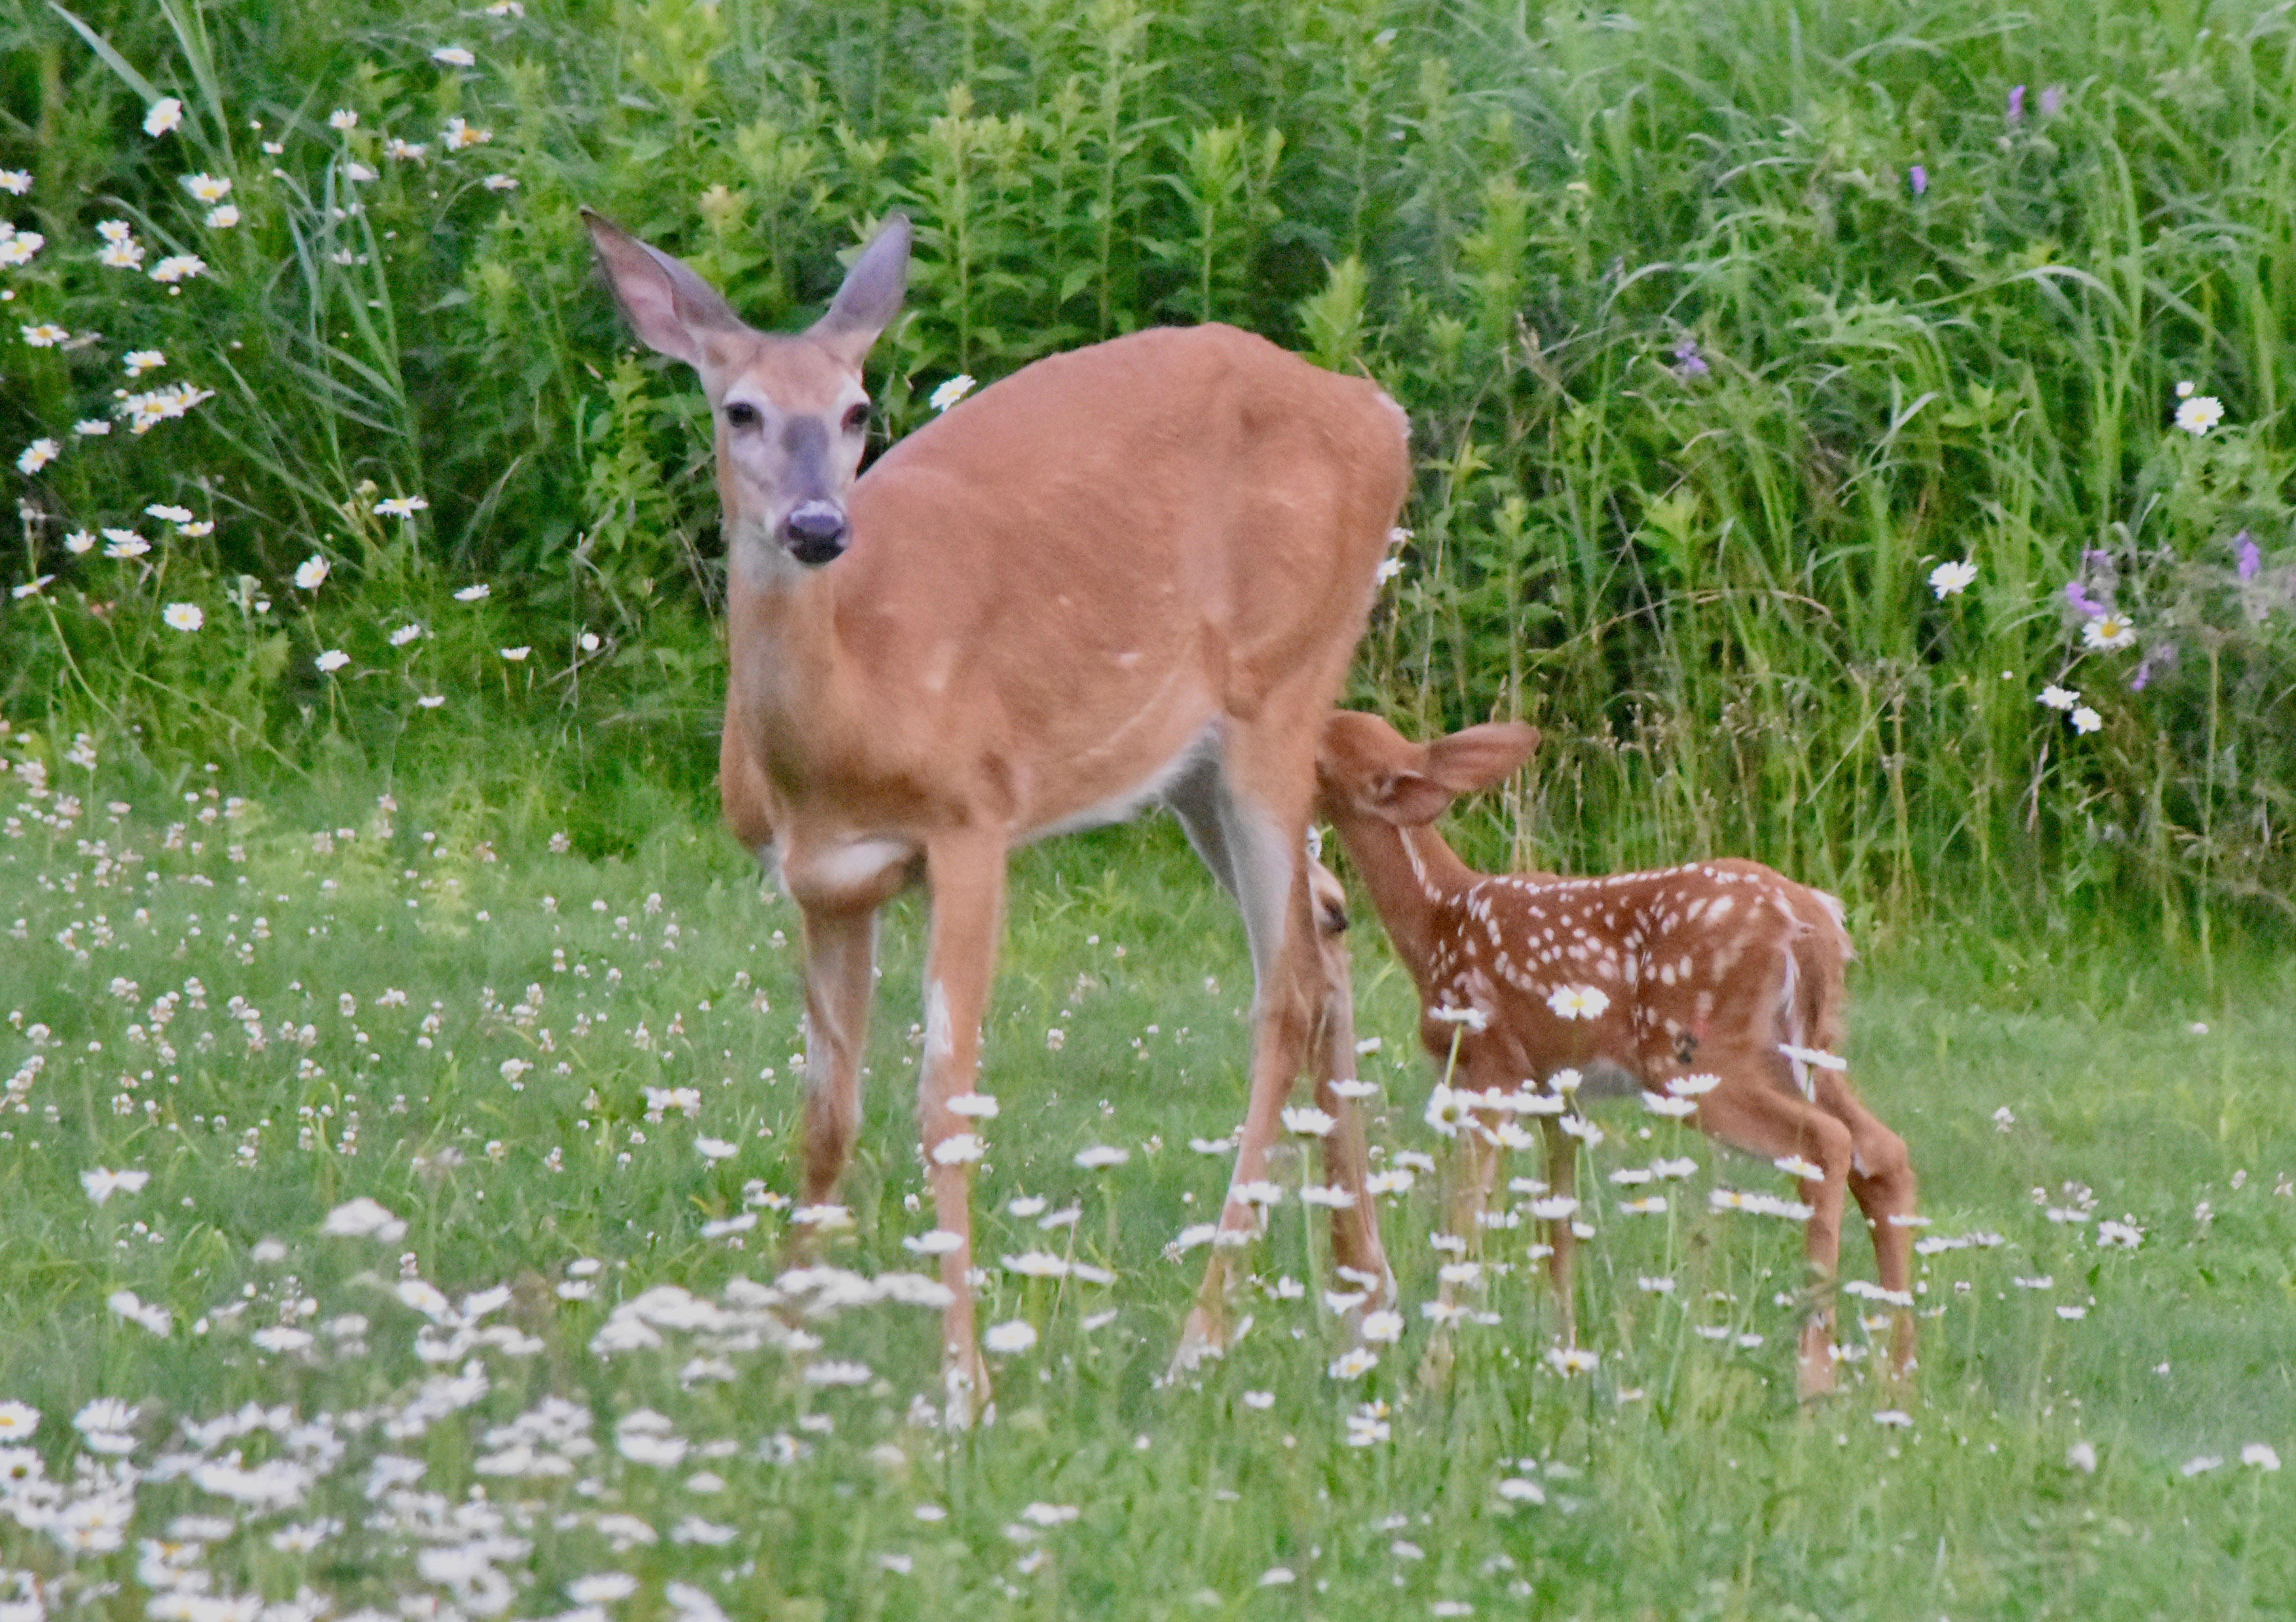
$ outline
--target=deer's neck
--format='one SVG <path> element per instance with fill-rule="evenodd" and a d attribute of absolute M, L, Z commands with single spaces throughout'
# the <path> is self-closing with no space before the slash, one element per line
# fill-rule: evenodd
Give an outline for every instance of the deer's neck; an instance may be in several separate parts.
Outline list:
<path fill-rule="evenodd" d="M 1332 816 L 1332 826 L 1395 946 L 1424 993 L 1423 977 L 1435 941 L 1457 896 L 1481 877 L 1465 865 L 1431 825 L 1405 829 L 1368 815 Z"/>
<path fill-rule="evenodd" d="M 727 612 L 729 670 L 728 725 L 741 729 L 777 780 L 810 776 L 816 758 L 824 764 L 850 743 L 860 668 L 827 571 L 804 569 L 776 547 L 736 547 L 729 573 Z"/>

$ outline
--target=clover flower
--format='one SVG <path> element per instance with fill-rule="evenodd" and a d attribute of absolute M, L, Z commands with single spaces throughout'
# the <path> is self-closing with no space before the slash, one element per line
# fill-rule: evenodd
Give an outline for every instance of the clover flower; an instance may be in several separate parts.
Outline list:
<path fill-rule="evenodd" d="M 1918 198 L 1923 195 L 1928 188 L 1929 181 L 1928 172 L 1923 165 L 1916 163 L 1909 167 L 1907 178 L 1910 191 L 1915 197 Z"/>

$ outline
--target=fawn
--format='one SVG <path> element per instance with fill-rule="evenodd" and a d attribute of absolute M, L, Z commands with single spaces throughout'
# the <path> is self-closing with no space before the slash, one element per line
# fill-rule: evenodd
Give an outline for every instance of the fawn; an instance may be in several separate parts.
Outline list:
<path fill-rule="evenodd" d="M 1712 1139 L 1800 1171 L 1816 1303 L 1799 1339 L 1798 1386 L 1805 1397 L 1833 1387 L 1833 1282 L 1846 1187 L 1871 1224 L 1882 1298 L 1898 1308 L 1890 1352 L 1893 1375 L 1912 1367 L 1914 1341 L 1909 1276 L 1915 1181 L 1904 1143 L 1861 1104 L 1835 1052 L 1841 1043 L 1845 962 L 1853 954 L 1838 901 L 1751 861 L 1723 860 L 1578 880 L 1534 872 L 1493 878 L 1468 869 L 1431 825 L 1457 796 L 1499 783 L 1532 755 L 1540 735 L 1527 725 L 1485 724 L 1419 745 L 1369 714 L 1335 712 L 1324 726 L 1318 761 L 1321 806 L 1418 989 L 1423 1005 L 1422 1040 L 1439 1062 L 1449 1061 L 1464 1103 L 1451 1229 L 1473 1242 L 1504 1146 L 1522 1139 L 1513 1115 L 1537 1114 L 1546 1132 L 1548 1182 L 1565 1204 L 1575 1182 L 1576 1143 L 1562 1128 L 1570 1090 L 1593 1097 L 1639 1088 L 1668 1113 L 1694 1106 L 1697 1126 Z M 1568 1212 L 1549 1221 L 1549 1266 L 1567 1341 L 1575 1336 L 1570 1277 L 1574 1238 Z"/>

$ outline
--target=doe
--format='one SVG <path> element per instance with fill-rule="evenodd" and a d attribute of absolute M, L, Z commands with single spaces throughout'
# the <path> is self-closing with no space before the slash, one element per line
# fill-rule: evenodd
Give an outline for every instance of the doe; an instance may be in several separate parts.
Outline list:
<path fill-rule="evenodd" d="M 1871 1224 L 1882 1298 L 1897 1307 L 1890 1355 L 1893 1374 L 1910 1368 L 1914 1348 L 1909 1276 L 1915 1180 L 1904 1143 L 1861 1104 L 1841 1061 L 1845 963 L 1853 954 L 1837 901 L 1751 861 L 1724 860 L 1579 880 L 1534 872 L 1492 878 L 1469 869 L 1431 825 L 1456 796 L 1496 785 L 1531 756 L 1540 734 L 1529 725 L 1488 723 L 1418 745 L 1373 715 L 1338 711 L 1325 722 L 1319 756 L 1320 804 L 1423 999 L 1422 1040 L 1439 1060 L 1452 1060 L 1466 1110 L 1454 1181 L 1453 1233 L 1476 1234 L 1513 1113 L 1538 1115 L 1546 1133 L 1548 1179 L 1560 1215 L 1549 1218 L 1550 1268 L 1567 1339 L 1572 1335 L 1570 1199 L 1578 1145 L 1562 1130 L 1561 1085 L 1590 1096 L 1640 1089 L 1669 1112 L 1693 1106 L 1699 1129 L 1721 1143 L 1779 1161 L 1800 1174 L 1815 1304 L 1799 1339 L 1798 1385 L 1806 1397 L 1833 1386 L 1834 1280 L 1846 1188 Z"/>
<path fill-rule="evenodd" d="M 975 1074 L 1012 848 L 1043 835 L 1120 819 L 1160 799 L 1242 911 L 1255 975 L 1250 1101 L 1232 1188 L 1256 1184 L 1317 1020 L 1327 1019 L 1305 857 L 1316 736 L 1366 621 L 1382 556 L 1411 477 L 1406 417 L 1374 383 L 1331 374 L 1231 326 L 1149 331 L 1037 361 L 961 402 L 857 471 L 872 415 L 862 362 L 904 299 L 912 232 L 898 215 L 877 231 L 816 324 L 791 336 L 753 330 L 690 266 L 586 213 L 599 261 L 638 338 L 696 371 L 711 413 L 728 560 L 729 678 L 719 775 L 725 816 L 801 908 L 806 961 L 805 1202 L 830 1203 L 855 1140 L 877 910 L 913 881 L 931 891 L 918 1124 L 943 1250 L 945 1367 L 951 1419 L 966 1420 L 988 1397 L 971 1299 L 970 1164 L 980 1154 Z M 1234 1245 L 1218 1243 L 1176 1361 L 1184 1365 L 1226 1343 Z M 1365 1177 L 1359 1129 L 1326 1140 L 1337 1182 L 1359 1192 Z M 1366 1221 L 1349 1227 L 1349 1266 L 1384 1277 L 1386 1265 Z M 1258 1211 L 1231 1192 L 1220 1226 L 1235 1241 L 1258 1230 Z"/>

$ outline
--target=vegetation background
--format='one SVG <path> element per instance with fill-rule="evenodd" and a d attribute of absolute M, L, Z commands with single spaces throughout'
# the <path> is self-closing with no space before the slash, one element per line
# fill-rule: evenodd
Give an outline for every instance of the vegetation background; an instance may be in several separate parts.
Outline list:
<path fill-rule="evenodd" d="M 1411 411 L 1423 463 L 1404 565 L 1359 668 L 1358 693 L 1427 726 L 1525 715 L 1553 739 L 1509 821 L 1554 865 L 1611 867 L 1693 848 L 1751 853 L 1882 905 L 1942 893 L 2003 917 L 2126 912 L 2139 892 L 2169 934 L 2202 938 L 2218 911 L 2285 921 L 2296 745 L 2296 566 L 2288 497 L 2296 187 L 2289 131 L 2296 31 L 2282 4 L 1644 3 L 1612 11 L 1329 0 L 1275 4 L 561 4 L 59 7 L 0 3 L 0 162 L 31 176 L 12 216 L 47 246 L 12 270 L 0 444 L 53 438 L 66 454 L 21 480 L 9 584 L 57 578 L 7 610 L 0 705 L 52 733 L 95 716 L 160 749 L 415 762 L 516 710 L 562 741 L 562 767 L 589 784 L 633 773 L 700 792 L 715 753 L 717 550 L 700 399 L 681 371 L 636 355 L 592 277 L 573 209 L 586 201 L 690 259 L 762 326 L 805 319 L 871 222 L 898 207 L 922 227 L 911 314 L 872 367 L 893 434 L 917 422 L 931 388 L 1152 322 L 1227 319 L 1383 382 Z M 75 438 L 70 424 L 112 409 L 123 352 L 145 347 L 217 397 L 145 435 Z M 122 566 L 64 543 L 176 502 L 216 528 Z M 174 287 L 96 261 L 102 218 L 206 267 Z M 238 223 L 214 230 L 184 179 L 227 176 Z M 2224 404 L 2213 432 L 2172 426 L 2180 381 Z M 2083 734 L 2035 698 L 2050 683 L 2079 692 L 2101 725 Z M 2132 621 L 2133 644 L 2095 651 L 2080 635 L 2107 608 Z M 182 98 L 182 126 L 154 139 L 141 126 L 162 93 Z M 288 573 L 315 553 L 335 566 L 324 593 L 296 592 Z M 163 628 L 164 600 L 203 604 L 199 635 Z M 377 518 L 376 493 L 427 499 L 418 520 Z M 1975 584 L 1937 595 L 1930 570 L 1964 559 Z M 615 807 L 580 832 L 611 848 L 628 819 Z M 74 337 L 34 349 L 14 330 L 43 321 Z M 487 700 L 423 717 L 420 692 Z M 429 628 L 411 647 L 382 640 L 402 614 Z M 447 603 L 469 582 L 492 583 L 482 611 Z"/>

